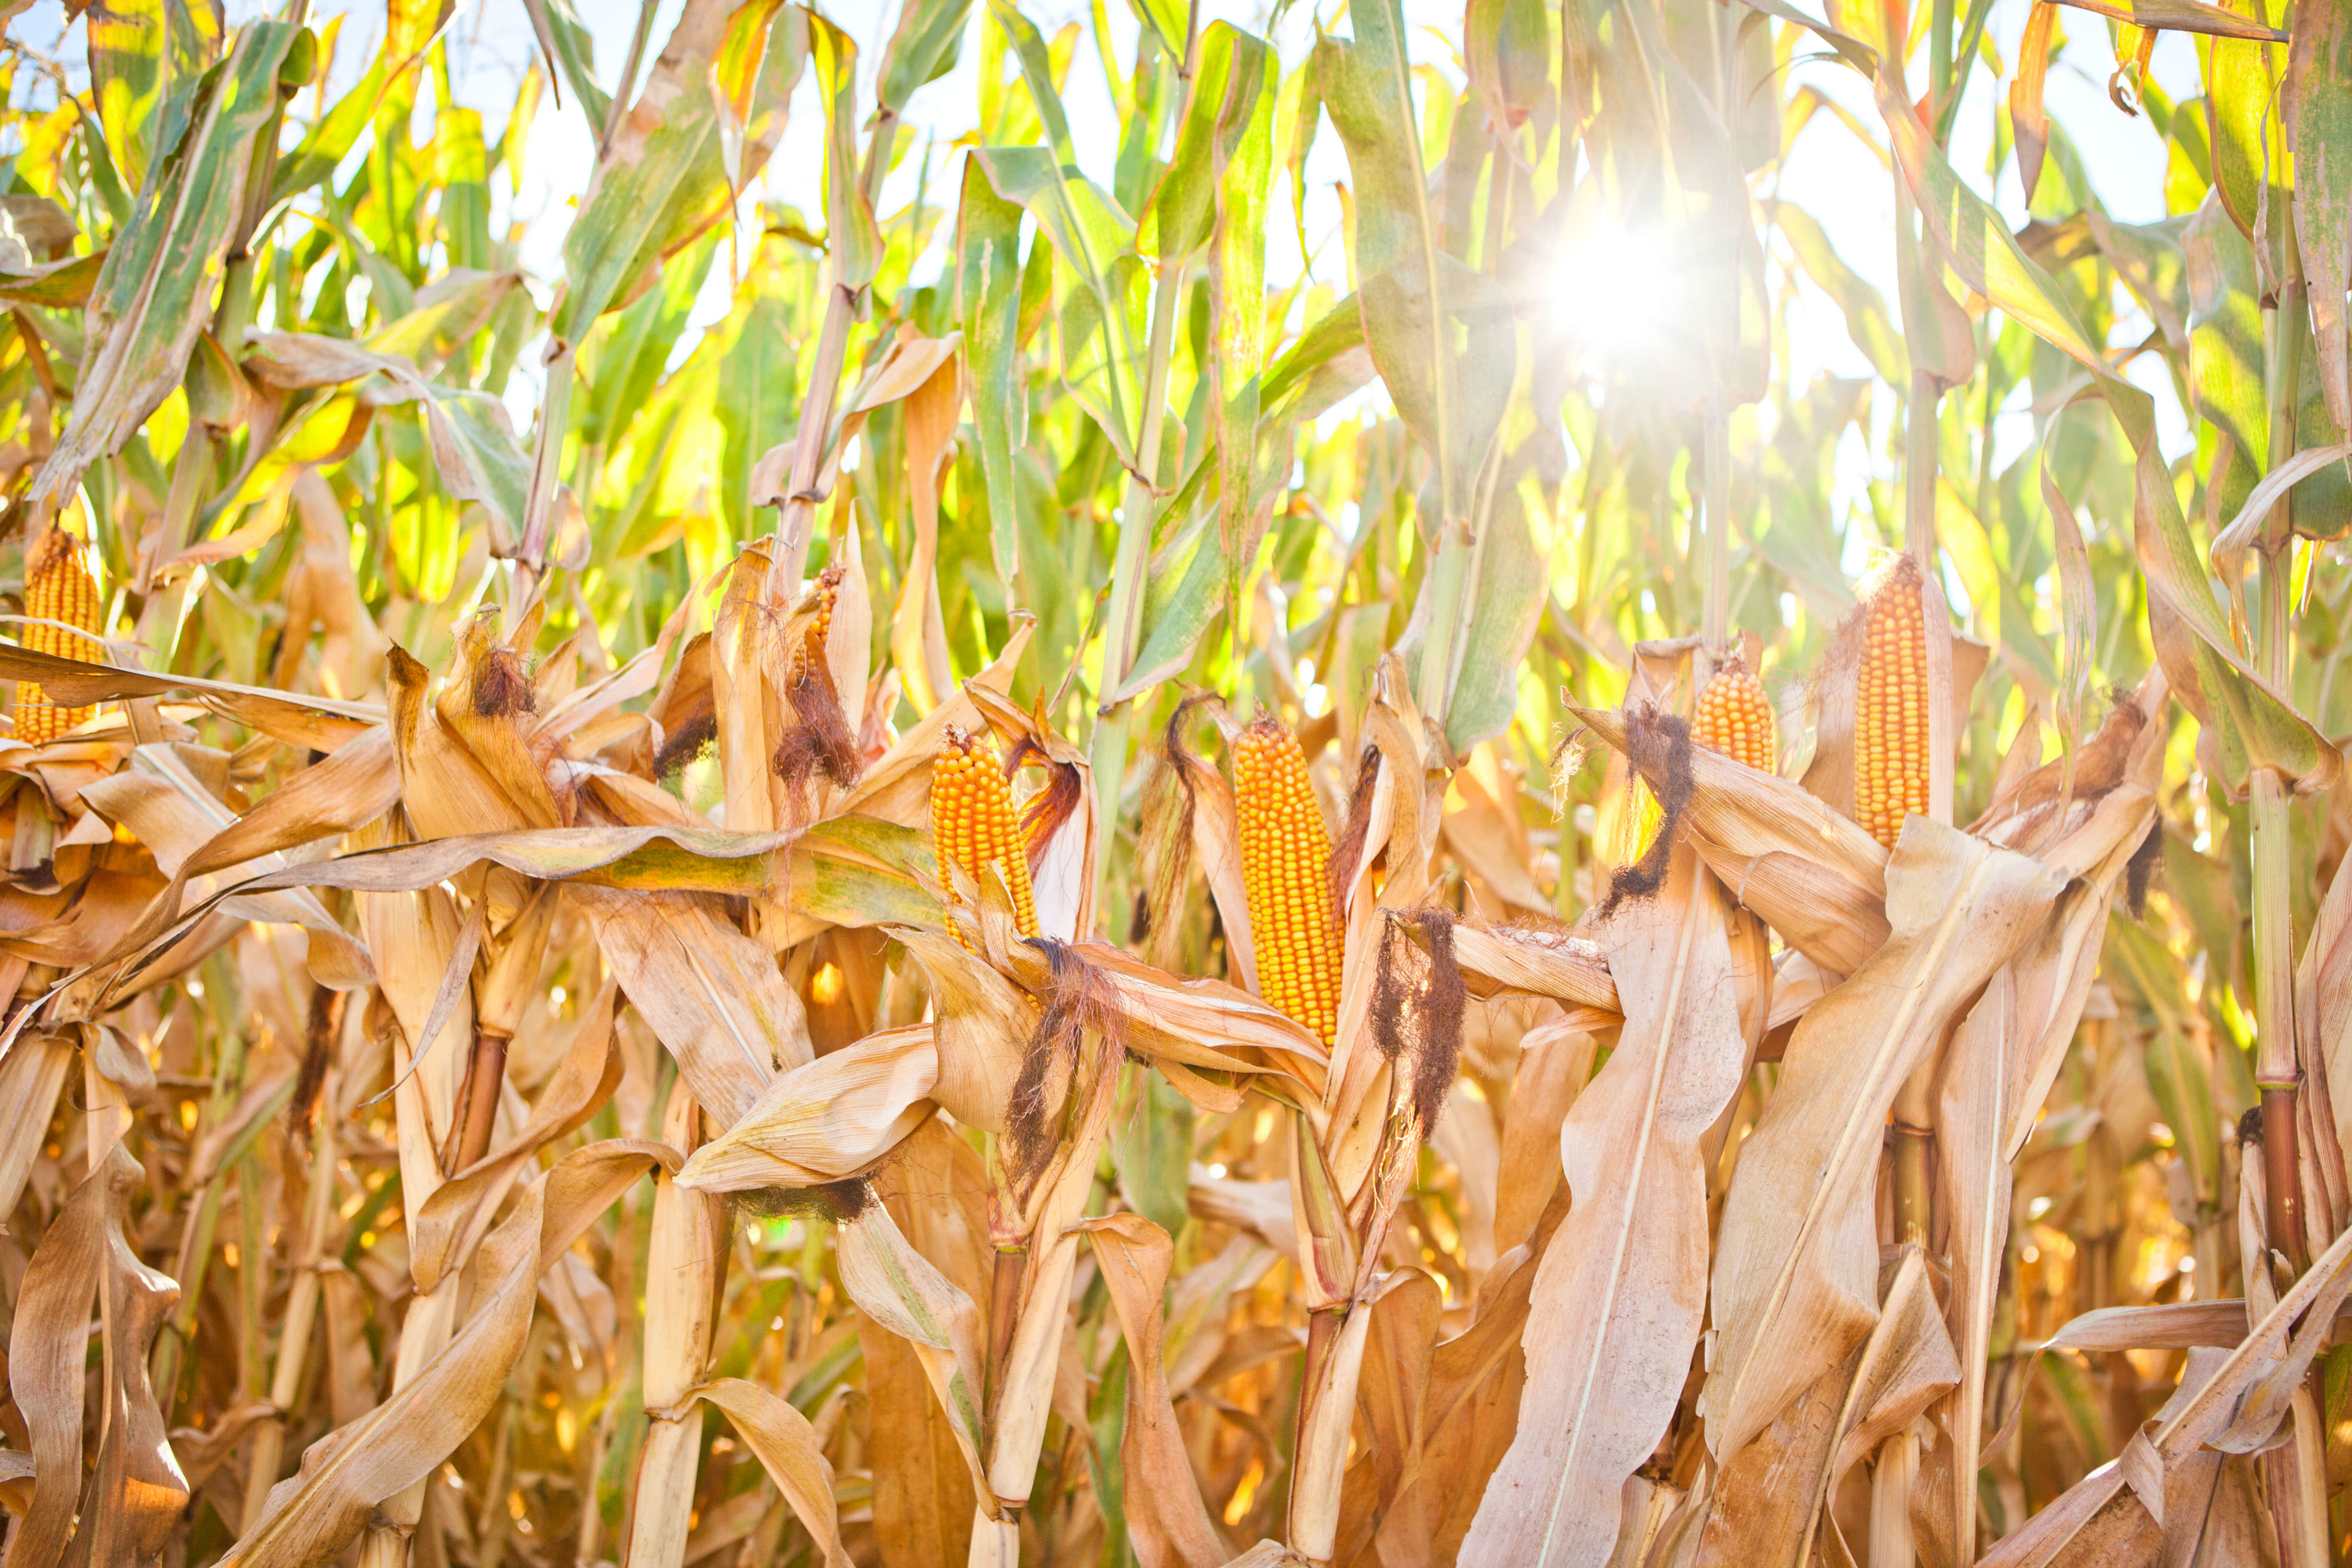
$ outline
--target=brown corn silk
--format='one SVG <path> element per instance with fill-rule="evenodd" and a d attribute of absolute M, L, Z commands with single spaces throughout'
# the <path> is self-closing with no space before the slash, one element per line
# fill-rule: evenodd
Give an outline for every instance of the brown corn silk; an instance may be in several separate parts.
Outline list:
<path fill-rule="evenodd" d="M 1326 867 L 1331 852 L 1330 837 L 1308 781 L 1305 756 L 1294 733 L 1276 718 L 1262 715 L 1245 729 L 1234 744 L 1234 791 L 1245 893 L 1262 993 L 1268 1001 L 1309 1029 L 1328 1047 L 1336 1036 L 1340 966 Z"/>
<path fill-rule="evenodd" d="M 52 528 L 44 532 L 26 552 L 24 609 L 26 621 L 21 634 L 24 645 L 32 651 L 58 657 L 98 663 L 102 646 L 97 636 L 101 608 L 98 585 L 87 563 L 85 542 L 66 529 Z M 59 706 L 33 683 L 18 683 L 16 737 L 32 746 L 47 745 L 87 722 L 94 710 L 89 706 Z"/>

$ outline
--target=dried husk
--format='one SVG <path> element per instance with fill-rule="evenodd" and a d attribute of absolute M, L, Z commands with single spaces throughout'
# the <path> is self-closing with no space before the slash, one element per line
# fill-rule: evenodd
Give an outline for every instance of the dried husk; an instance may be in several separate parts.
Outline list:
<path fill-rule="evenodd" d="M 1129 1362 L 1121 1453 L 1128 1528 L 1139 1562 L 1147 1568 L 1216 1568 L 1228 1556 L 1198 1489 L 1172 1408 L 1162 1358 L 1164 1300 L 1173 1248 L 1166 1232 L 1139 1215 L 1118 1214 L 1082 1222 L 1079 1228 L 1088 1237 L 1127 1346 Z"/>
<path fill-rule="evenodd" d="M 681 1568 L 688 1537 L 701 1445 L 701 1421 L 688 1395 L 705 1378 L 727 1246 L 725 1199 L 688 1188 L 666 1170 L 656 1174 L 649 1246 L 641 1359 L 643 1396 L 650 1421 L 639 1458 L 629 1517 L 628 1563 L 652 1568 Z M 663 1117 L 662 1138 L 683 1160 L 699 1141 L 701 1113 L 683 1085 L 674 1087 Z"/>
<path fill-rule="evenodd" d="M 730 1128 L 693 1153 L 677 1179 L 683 1188 L 720 1193 L 771 1187 L 805 1187 L 844 1179 L 885 1157 L 933 1115 L 939 1058 L 932 1024 L 919 1024 L 877 1032 L 779 1076 Z"/>
<path fill-rule="evenodd" d="M 1574 1207 L 1538 1265 L 1524 1340 L 1528 1364 L 1517 1436 L 1486 1491 L 1464 1550 L 1469 1560 L 1525 1563 L 1535 1568 L 1605 1564 L 1617 1542 L 1617 1501 L 1627 1479 L 1656 1447 L 1676 1407 L 1705 1314 L 1707 1267 L 1707 1179 L 1699 1143 L 1738 1090 L 1747 1062 L 1723 909 L 1712 880 L 1687 849 L 1676 854 L 1666 886 L 1652 897 L 1623 902 L 1598 928 L 1629 1012 L 1611 1060 L 1569 1108 L 1559 1145 Z"/>
<path fill-rule="evenodd" d="M 898 927 L 893 932 L 929 978 L 936 1020 L 936 1082 L 929 1092 L 960 1124 L 996 1134 L 1005 1131 L 1007 1109 L 1028 1041 L 1036 1031 L 1040 1012 L 1033 1000 L 992 967 L 944 933 Z"/>
<path fill-rule="evenodd" d="M 979 1312 L 971 1297 L 908 1244 L 886 1207 L 876 1203 L 838 1231 L 836 1259 L 843 1287 L 868 1319 L 912 1346 L 966 1460 L 984 1517 L 995 1518 L 983 1458 L 982 1329 Z"/>
<path fill-rule="evenodd" d="M 1886 853 L 1866 831 L 1796 784 L 1760 773 L 1702 747 L 1691 747 L 1689 754 L 1689 794 L 1682 823 L 1696 850 L 1735 901 L 1761 916 L 1788 944 L 1833 974 L 1851 974 L 1886 939 Z M 1624 752 L 1632 743 L 1630 716 L 1618 711 L 1577 708 L 1578 716 L 1612 747 Z"/>
<path fill-rule="evenodd" d="M 177 1283 L 141 1263 L 122 1233 L 128 1205 L 145 1179 L 139 1165 L 119 1144 L 96 1156 L 95 1168 L 75 1189 L 32 1257 L 16 1296 L 8 1343 L 9 1393 L 31 1437 L 32 1499 L 9 1539 L 9 1564 L 55 1563 L 70 1548 L 78 1557 L 108 1563 L 147 1562 L 164 1546 L 189 1496 L 147 1378 L 148 1357 L 154 1335 L 179 1293 Z M 85 1490 L 83 1444 L 86 1351 L 93 1307 L 105 1325 L 98 1465 Z"/>
<path fill-rule="evenodd" d="M 2063 884 L 2038 863 L 1927 820 L 1911 817 L 1890 865 L 1888 910 L 1895 934 L 1856 973 L 1810 1009 L 1788 1047 L 1780 1084 L 1742 1153 L 1722 1218 L 1711 1295 L 1718 1338 L 1699 1406 L 1713 1453 L 1726 1459 L 1761 1432 L 1780 1408 L 1863 1340 L 1877 1319 L 1874 1185 L 1884 1122 L 1904 1081 L 1934 1049 L 1953 1017 L 2000 965 L 2036 932 Z"/>

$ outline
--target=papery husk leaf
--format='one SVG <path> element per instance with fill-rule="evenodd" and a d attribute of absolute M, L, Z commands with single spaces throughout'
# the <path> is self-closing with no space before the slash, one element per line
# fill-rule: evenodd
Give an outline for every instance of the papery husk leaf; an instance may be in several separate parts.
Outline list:
<path fill-rule="evenodd" d="M 1463 920 L 1454 927 L 1454 955 L 1473 995 L 1484 997 L 1510 993 L 1551 998 L 1593 1016 L 1595 1027 L 1604 1027 L 1607 1017 L 1620 1013 L 1618 992 L 1601 943 L 1568 929 L 1533 925 L 1485 926 Z"/>
<path fill-rule="evenodd" d="M 161 1549 L 188 1496 L 145 1379 L 148 1343 L 179 1291 L 172 1281 L 146 1269 L 129 1249 L 121 1232 L 129 1201 L 145 1179 L 138 1163 L 118 1142 L 76 1188 L 40 1241 L 17 1292 L 8 1342 L 9 1390 L 29 1432 L 34 1469 L 32 1503 L 10 1535 L 7 1562 L 13 1567 L 58 1562 L 80 1512 L 79 1532 L 97 1532 L 141 1555 Z M 81 1509 L 87 1347 L 93 1301 L 108 1297 L 109 1359 L 116 1364 L 116 1380 L 100 1394 L 105 1433 L 98 1480 L 109 1476 L 109 1449 L 118 1489 L 112 1495 L 94 1494 L 89 1509 Z M 124 1516 L 100 1523 L 100 1509 Z M 113 1532 L 129 1529 L 127 1544 Z"/>
<path fill-rule="evenodd" d="M 841 1539 L 833 1470 L 807 1418 L 789 1403 L 752 1383 L 738 1378 L 720 1378 L 692 1390 L 687 1399 L 710 1404 L 722 1411 L 761 1462 L 821 1552 L 826 1568 L 849 1568 L 853 1561 Z"/>
<path fill-rule="evenodd" d="M 714 621 L 709 645 L 721 782 L 721 822 L 731 831 L 765 833 L 783 825 L 778 783 L 769 767 L 781 736 L 785 705 L 782 686 L 791 663 L 780 624 L 790 607 L 771 603 L 767 593 L 772 562 L 767 540 L 747 543 L 732 564 Z"/>
<path fill-rule="evenodd" d="M 601 952 L 624 993 L 676 1059 L 697 1101 L 724 1126 L 730 1126 L 757 1101 L 778 1071 L 814 1060 L 803 1003 L 782 977 L 768 952 L 719 916 L 704 894 L 652 894 L 598 892 L 586 894 Z"/>
<path fill-rule="evenodd" d="M 411 1272 L 420 1291 L 431 1293 L 447 1273 L 464 1266 L 472 1246 L 487 1228 L 490 1215 L 524 1166 L 546 1144 L 584 1125 L 609 1099 L 622 1078 L 622 1061 L 612 1027 L 616 994 L 610 982 L 583 1009 L 581 1025 L 522 1128 L 472 1166 L 455 1174 L 421 1206 L 410 1222 Z"/>
<path fill-rule="evenodd" d="M 1083 1222 L 1129 1351 L 1127 1406 L 1122 1431 L 1123 1499 L 1130 1540 L 1144 1568 L 1216 1568 L 1227 1556 L 1201 1495 L 1171 1402 L 1162 1359 L 1163 1310 L 1173 1247 L 1166 1232 L 1138 1214 L 1118 1214 Z"/>
<path fill-rule="evenodd" d="M 670 1563 L 681 1561 L 691 1531 L 701 1450 L 701 1422 L 686 1397 L 705 1377 L 727 1256 L 728 1207 L 722 1198 L 686 1190 L 671 1174 L 657 1175 L 650 1220 L 638 1370 L 649 1422 L 637 1458 L 634 1497 L 628 1513 L 628 1561 Z M 662 1113 L 661 1138 L 673 1161 L 698 1144 L 704 1119 L 691 1094 L 675 1084 Z"/>
<path fill-rule="evenodd" d="M 2013 1056 L 2021 1043 L 2014 960 L 1990 979 L 1983 995 L 1957 1027 L 1937 1088 L 1936 1156 L 1937 1190 L 1946 1197 L 1951 1336 L 1958 1352 L 1961 1381 L 1946 1423 L 1956 1448 L 1955 1468 L 1958 1476 L 1974 1477 L 1980 1468 L 1987 1367 L 2011 1218 L 2012 1152 L 2005 1148 Z M 1978 1508 L 1973 1487 L 1955 1489 L 1948 1525 L 1962 1562 L 1974 1561 Z"/>
<path fill-rule="evenodd" d="M 395 643 L 388 657 L 389 721 L 400 766 L 404 805 L 421 839 L 427 841 L 479 833 L 525 831 L 554 825 L 535 816 L 529 795 L 518 801 L 446 727 L 430 695 L 431 671 Z"/>
<path fill-rule="evenodd" d="M 263 1516 L 222 1561 L 237 1568 L 303 1568 L 330 1560 L 360 1533 L 376 1505 L 429 1474 L 491 1411 L 529 1330 L 539 1271 L 545 1186 L 537 1183 L 524 1191 L 510 1217 L 486 1239 L 478 1254 L 479 1306 L 417 1377 L 357 1422 L 333 1431 L 306 1450 L 299 1473 L 271 1488 Z"/>
<path fill-rule="evenodd" d="M 236 821 L 233 810 L 200 783 L 169 746 L 150 743 L 134 747 L 130 768 L 86 786 L 79 798 L 102 818 L 146 843 L 159 868 L 178 881 L 190 856 Z M 359 989 L 375 979 L 366 955 L 307 889 L 223 894 L 217 902 L 225 913 L 245 919 L 299 925 L 309 934 L 309 967 L 318 982 L 342 990 Z M 273 854 L 262 857 L 262 873 L 282 868 L 283 860 Z"/>
<path fill-rule="evenodd" d="M 2047 925 L 2011 963 L 2018 984 L 2018 1040 L 2011 1059 L 2011 1081 L 2005 1092 L 2008 1122 L 2002 1134 L 2000 1157 L 2013 1161 L 2022 1150 L 2065 1058 L 2095 977 L 2116 889 L 2158 817 L 2156 795 L 2145 785 L 2130 782 L 2102 798 L 2084 823 L 2050 850 L 2043 863 L 2070 881 Z"/>
<path fill-rule="evenodd" d="M 720 1136 L 697 1149 L 678 1176 L 681 1186 L 716 1192 L 815 1186 L 845 1178 L 883 1158 L 933 1114 L 931 1093 L 939 1071 L 933 1024 L 918 1024 L 878 1032 L 783 1073 Z"/>
<path fill-rule="evenodd" d="M 1754 1439 L 1781 1406 L 1862 1341 L 1877 1318 L 1874 1182 L 1885 1119 L 1903 1082 L 1935 1048 L 1954 1013 L 2038 927 L 2063 884 L 2037 863 L 1916 815 L 1907 820 L 1889 870 L 1888 912 L 1895 933 L 1874 956 L 1806 1014 L 1786 1052 L 1780 1082 L 1742 1153 L 1723 1216 L 1711 1301 L 1720 1337 L 1699 1405 L 1713 1451 L 1725 1458 Z"/>
<path fill-rule="evenodd" d="M 1870 1458 L 1886 1439 L 1901 1432 L 1959 1380 L 1960 1368 L 1930 1281 L 1927 1254 L 1916 1246 L 1906 1249 L 1882 1302 L 1880 1319 L 1867 1342 L 1841 1418 L 1839 1444 L 1819 1494 L 1825 1500 L 1834 1496 L 1841 1477 L 1854 1465 Z"/>
<path fill-rule="evenodd" d="M 986 1474 L 990 1490 L 1000 1504 L 1023 1505 L 1032 1494 L 1049 1416 L 1056 1372 L 1068 1320 L 1078 1235 L 1076 1223 L 1091 1191 L 1117 1090 L 1116 1055 L 1098 1040 L 1081 1105 L 1059 1148 L 1039 1179 L 1026 1218 L 1031 1253 L 1021 1281 L 1020 1312 L 1002 1365 L 991 1426 Z"/>
<path fill-rule="evenodd" d="M 934 1396 L 919 1357 L 908 1342 L 861 1314 L 856 1318 L 857 1336 L 866 1369 L 864 1386 L 876 1428 L 891 1433 L 891 1441 L 873 1450 L 874 1531 L 886 1568 L 928 1568 L 931 1563 L 966 1562 L 975 1511 L 972 1470 L 961 1453 L 949 1419 Z"/>
<path fill-rule="evenodd" d="M 1370 1533 L 1372 1553 L 1385 1560 L 1428 1563 L 1434 1554 L 1436 1527 L 1446 1500 L 1437 1489 L 1422 1486 L 1429 1391 L 1435 1343 L 1440 1334 L 1443 1295 L 1436 1277 L 1419 1270 L 1401 1270 L 1367 1305 L 1370 1317 L 1367 1351 L 1358 1390 L 1358 1409 L 1370 1440 L 1350 1468 L 1342 1501 L 1343 1534 L 1338 1554 L 1342 1560 L 1355 1557 L 1354 1537 Z"/>
<path fill-rule="evenodd" d="M 2328 1297 L 2340 1302 L 2352 1280 L 2352 1231 L 2347 1231 L 2328 1247 L 2203 1381 L 2192 1385 L 2188 1379 L 2147 1432 L 2170 1476 L 2229 1431 L 2255 1386 L 2292 1389 L 2306 1372 L 2334 1318 L 2333 1311 L 2315 1317 L 2312 1310 Z M 1982 1561 L 1990 1568 L 2041 1568 L 2071 1549 L 2094 1548 L 2100 1538 L 2086 1532 L 2147 1524 L 2146 1510 L 2129 1499 L 2123 1519 L 2109 1518 L 2110 1509 L 2128 1488 L 2119 1467 L 2105 1467 L 2090 1474 L 2019 1529 L 1995 1544 Z M 2272 1440 L 2267 1429 L 2250 1443 L 2257 1448 Z M 2248 1451 L 2232 1442 L 2231 1452 Z"/>
<path fill-rule="evenodd" d="M 1506 1106 L 1496 1198 L 1495 1244 L 1500 1254 L 1526 1241 L 1563 1176 L 1559 1149 L 1560 1130 L 1568 1112 L 1590 1079 L 1598 1044 L 1594 1035 L 1570 1019 L 1554 1019 L 1536 1024 L 1519 1040 L 1519 1061 Z"/>
<path fill-rule="evenodd" d="M 971 1473 L 977 1496 L 990 1498 L 983 1458 L 982 1330 L 979 1313 L 971 1298 L 909 1245 L 885 1207 L 876 1203 L 837 1232 L 836 1260 L 843 1287 L 866 1315 L 914 1347 Z"/>
<path fill-rule="evenodd" d="M 426 1203 L 443 1177 L 437 1156 L 455 1114 L 458 1083 L 475 1031 L 470 986 L 458 986 L 452 1005 L 440 1002 L 443 983 L 459 946 L 460 919 L 449 894 L 436 884 L 415 891 L 359 894 L 354 900 L 366 945 L 378 967 L 380 988 L 402 1033 L 394 1052 L 404 1203 L 415 1207 Z M 385 843 L 390 831 L 379 823 L 353 836 L 363 846 Z M 436 1013 L 445 1020 L 425 1037 Z"/>
<path fill-rule="evenodd" d="M 176 675 L 162 675 L 47 654 L 17 645 L 0 644 L 0 677 L 35 684 L 59 704 L 78 706 L 142 697 L 189 696 L 229 719 L 272 736 L 287 744 L 331 752 L 385 721 L 385 710 L 374 705 Z"/>
<path fill-rule="evenodd" d="M 17 1036 L 0 1059 L 0 1213 L 13 1214 L 36 1161 L 39 1157 L 60 1089 L 76 1056 L 74 1042 L 66 1034 L 30 1029 Z"/>
<path fill-rule="evenodd" d="M 1799 785 L 1748 768 L 1704 747 L 1690 747 L 1691 794 L 1683 821 L 1697 852 L 1732 898 L 1765 919 L 1786 942 L 1832 973 L 1852 974 L 1886 938 L 1885 853 L 1865 831 Z M 1581 720 L 1621 753 L 1628 744 L 1628 717 L 1619 711 L 1573 708 Z"/>
<path fill-rule="evenodd" d="M 1624 902 L 1599 927 L 1612 973 L 1622 981 L 1628 1018 L 1608 1063 L 1568 1110 L 1559 1149 L 1574 1207 L 1538 1266 L 1525 1337 L 1528 1377 L 1517 1437 L 1487 1490 L 1463 1551 L 1472 1559 L 1556 1567 L 1605 1564 L 1616 1542 L 1616 1502 L 1627 1479 L 1656 1447 L 1676 1406 L 1704 1317 L 1706 1292 L 1707 1175 L 1698 1145 L 1740 1087 L 1747 1063 L 1722 907 L 1713 882 L 1688 851 L 1677 854 L 1667 885 L 1653 897 Z"/>
<path fill-rule="evenodd" d="M 1070 954 L 1089 967 L 1119 1020 L 1122 1045 L 1142 1055 L 1197 1069 L 1282 1076 L 1296 1082 L 1310 1094 L 1320 1092 L 1325 1058 L 1318 1040 L 1301 1025 L 1257 998 L 1215 978 L 1170 977 L 1098 941 L 1069 944 Z M 1015 977 L 1034 993 L 1043 994 L 1055 979 L 1046 957 L 1034 943 L 1015 946 L 1009 956 Z"/>
<path fill-rule="evenodd" d="M 1004 1133 L 1009 1104 L 1029 1040 L 1038 1027 L 1039 1009 L 1018 988 L 954 939 L 939 933 L 901 928 L 894 933 L 930 978 L 937 1022 L 936 1082 L 929 1094 L 961 1124 L 993 1133 Z"/>
<path fill-rule="evenodd" d="M 1770 1424 L 1751 1442 L 1727 1458 L 1698 1501 L 1699 1518 L 1687 1543 L 1688 1559 L 1700 1568 L 1745 1568 L 1759 1563 L 1780 1568 L 1808 1561 L 1800 1556 L 1821 1507 L 1821 1479 L 1834 1455 L 1846 1398 L 1864 1352 L 1859 1345 L 1850 1355 L 1822 1375 L 1776 1412 Z M 1825 1531 L 1824 1548 L 1837 1545 L 1835 1530 Z M 1824 1549 L 1822 1560 L 1841 1561 Z"/>

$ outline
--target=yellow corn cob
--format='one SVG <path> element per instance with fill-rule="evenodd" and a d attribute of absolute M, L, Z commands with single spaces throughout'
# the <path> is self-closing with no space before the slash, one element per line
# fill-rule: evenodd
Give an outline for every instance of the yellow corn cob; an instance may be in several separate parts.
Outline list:
<path fill-rule="evenodd" d="M 1011 894 L 1017 929 L 1023 936 L 1035 936 L 1038 930 L 1032 883 L 1023 837 L 1016 821 L 1011 793 L 992 745 L 951 725 L 945 727 L 941 747 L 935 759 L 930 797 L 932 836 L 943 879 L 950 860 L 978 881 L 985 865 L 995 864 Z"/>
<path fill-rule="evenodd" d="M 1693 734 L 1701 744 L 1761 771 L 1773 772 L 1778 751 L 1774 715 L 1762 685 L 1737 652 L 1717 669 L 1697 700 Z"/>
<path fill-rule="evenodd" d="M 1327 875 L 1331 840 L 1309 785 L 1305 757 L 1293 731 L 1271 716 L 1261 716 L 1244 731 L 1234 747 L 1235 800 L 1246 896 L 1261 993 L 1267 1001 L 1315 1032 L 1328 1046 L 1335 1039 L 1341 964 Z"/>
<path fill-rule="evenodd" d="M 813 660 L 822 659 L 845 571 L 841 565 L 836 563 L 824 568 L 807 592 L 815 601 L 816 612 L 802 641 L 793 650 L 789 674 L 791 683 L 795 684 L 805 674 Z"/>
<path fill-rule="evenodd" d="M 1926 634 L 1917 570 L 1906 558 L 1889 576 L 1868 607 L 1857 678 L 1854 752 L 1856 819 L 1885 847 L 1893 848 L 1906 815 L 1927 810 L 1929 759 Z"/>
<path fill-rule="evenodd" d="M 23 645 L 37 653 L 87 661 L 98 661 L 103 645 L 95 637 L 65 630 L 69 626 L 88 634 L 98 631 L 100 609 L 98 587 L 87 566 L 82 540 L 65 530 L 50 528 L 27 550 L 23 611 L 28 621 L 21 632 Z M 16 737 L 33 746 L 46 745 L 86 722 L 92 710 L 89 707 L 58 706 L 33 683 L 18 683 Z"/>

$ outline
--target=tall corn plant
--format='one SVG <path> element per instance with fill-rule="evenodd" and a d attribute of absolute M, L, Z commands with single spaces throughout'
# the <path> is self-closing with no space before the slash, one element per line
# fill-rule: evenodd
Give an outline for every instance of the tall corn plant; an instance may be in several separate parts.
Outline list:
<path fill-rule="evenodd" d="M 537 57 L 492 141 L 450 7 L 226 23 L 208 5 L 90 9 L 70 69 L 10 35 L 0 393 L 16 587 L 0 1025 L 0 1490 L 10 1563 L 1592 1563 L 2328 1561 L 2352 1546 L 2336 1313 L 2352 1287 L 2352 1205 L 2332 1092 L 2347 991 L 2336 565 L 2347 457 L 2345 21 L 2325 4 L 1719 5 L 1478 0 L 1457 16 L 1368 0 L 1246 27 L 1152 0 L 1062 25 L 1003 1 L 914 0 L 879 20 L 761 0 L 642 7 L 614 77 L 570 0 L 532 0 Z M 525 278 L 510 202 L 551 115 L 578 116 L 596 152 L 549 277 Z M 2053 71 L 2101 77 L 2167 215 L 2121 222 L 2100 164 L 2048 110 Z M 1839 137 L 1885 172 L 1891 233 L 1787 198 Z M 1667 309 L 1626 338 L 1601 329 L 1612 251 L 1673 266 Z"/>

